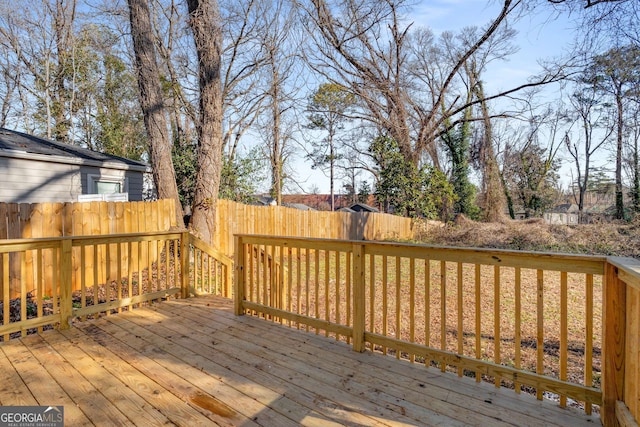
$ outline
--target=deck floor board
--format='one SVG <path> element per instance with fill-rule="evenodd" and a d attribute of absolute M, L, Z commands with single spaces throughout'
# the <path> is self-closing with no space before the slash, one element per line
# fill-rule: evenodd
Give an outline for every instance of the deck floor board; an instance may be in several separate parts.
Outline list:
<path fill-rule="evenodd" d="M 49 331 L 0 344 L 0 405 L 64 405 L 66 425 L 116 425 L 198 425 L 327 426 L 331 425 L 372 426 L 487 426 L 600 426 L 598 416 L 588 416 L 572 408 L 562 409 L 552 402 L 535 400 L 532 396 L 515 393 L 420 365 L 369 352 L 355 353 L 346 343 L 249 316 L 234 317 L 230 301 L 214 297 L 200 297 L 195 299 L 166 301 L 152 306 L 78 323 L 66 331 Z"/>

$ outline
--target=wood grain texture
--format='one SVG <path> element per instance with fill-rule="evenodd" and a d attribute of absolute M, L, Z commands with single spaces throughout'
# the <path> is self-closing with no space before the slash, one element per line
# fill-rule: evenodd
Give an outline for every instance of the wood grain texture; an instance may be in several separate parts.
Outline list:
<path fill-rule="evenodd" d="M 603 402 L 601 419 L 605 427 L 617 425 L 616 414 L 616 402 L 623 399 L 625 375 L 626 293 L 625 283 L 618 279 L 618 267 L 607 263 L 605 270 L 603 313 L 603 339 L 602 384 Z"/>
<path fill-rule="evenodd" d="M 347 425 L 387 426 L 413 425 L 480 426 L 594 426 L 599 420 L 570 409 L 562 409 L 547 401 L 539 402 L 530 396 L 521 395 L 446 373 L 369 352 L 354 352 L 346 343 L 249 316 L 234 316 L 232 301 L 211 297 L 167 301 L 149 307 L 75 324 L 66 331 L 46 331 L 41 334 L 0 344 L 0 404 L 7 405 L 21 403 L 27 404 L 51 402 L 64 405 L 68 425 L 103 424 L 108 417 L 129 425 L 201 425 L 324 426 Z"/>

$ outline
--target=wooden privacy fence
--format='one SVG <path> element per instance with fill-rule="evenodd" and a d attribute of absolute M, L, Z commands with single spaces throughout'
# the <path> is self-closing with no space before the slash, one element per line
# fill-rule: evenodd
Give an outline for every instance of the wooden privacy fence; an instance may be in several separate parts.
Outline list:
<path fill-rule="evenodd" d="M 68 236 L 100 235 L 145 232 L 167 231 L 176 225 L 174 200 L 165 199 L 151 202 L 79 202 L 57 203 L 38 203 L 34 204 L 22 203 L 0 203 L 0 239 L 14 239 Z"/>
<path fill-rule="evenodd" d="M 186 232 L 157 232 L 101 236 L 67 237 L 5 240 L 0 242 L 0 337 L 6 341 L 14 334 L 25 336 L 30 330 L 41 331 L 44 326 L 57 325 L 65 329 L 72 318 L 83 318 L 100 314 L 110 314 L 133 308 L 137 305 L 175 295 L 186 297 L 190 294 L 208 293 L 231 298 L 232 262 L 208 245 Z M 106 255 L 106 263 L 99 263 L 100 254 Z M 79 272 L 79 279 L 75 282 L 71 280 L 75 272 Z M 10 266 L 15 262 L 19 267 L 16 272 Z M 47 259 L 53 260 L 50 265 L 45 264 Z M 28 260 L 32 260 L 33 266 L 28 266 Z"/>
<path fill-rule="evenodd" d="M 360 213 L 317 211 L 305 211 L 297 209 L 279 206 L 260 206 L 246 205 L 227 200 L 218 200 L 217 211 L 216 234 L 214 240 L 214 246 L 227 255 L 233 256 L 234 234 L 253 234 L 350 240 L 409 240 L 414 238 L 413 223 L 412 219 L 383 213 Z"/>
<path fill-rule="evenodd" d="M 307 211 L 278 206 L 260 206 L 246 205 L 227 200 L 218 200 L 216 223 L 217 230 L 213 243 L 216 248 L 229 256 L 233 256 L 233 235 L 238 234 L 264 234 L 284 236 L 357 240 L 414 239 L 414 225 L 412 219 L 381 213 L 362 213 Z M 176 226 L 174 200 L 165 199 L 152 202 L 82 202 L 30 204 L 0 203 L 0 240 L 7 239 L 118 234 L 125 233 L 167 231 Z"/>
<path fill-rule="evenodd" d="M 0 203 L 0 240 L 69 236 L 97 236 L 127 233 L 167 231 L 176 226 L 174 200 L 160 200 L 152 202 L 81 202 L 28 204 Z M 27 282 L 32 282 L 37 262 L 43 263 L 45 293 L 49 293 L 56 262 L 52 251 L 43 251 L 41 260 L 36 260 L 34 252 L 26 252 L 25 257 L 25 269 L 21 274 L 18 259 L 14 254 L 10 256 L 8 261 L 13 282 L 22 274 Z M 100 269 L 115 272 L 117 261 L 111 245 L 99 245 L 90 258 L 85 259 L 84 267 L 91 271 Z M 74 259 L 72 274 L 72 290 L 79 290 L 82 271 L 79 262 L 81 254 L 80 247 L 73 247 L 72 252 Z M 143 269 L 157 261 L 158 248 L 144 246 L 140 262 Z M 11 288 L 10 298 L 14 298 L 18 295 L 15 283 Z M 124 260 L 129 254 L 125 251 L 120 254 Z M 105 266 L 108 258 L 109 265 Z"/>
<path fill-rule="evenodd" d="M 561 406 L 567 405 L 570 398 L 581 403 L 587 413 L 591 413 L 593 404 L 600 405 L 602 421 L 608 426 L 625 419 L 638 419 L 640 403 L 640 262 L 629 259 L 455 248 L 430 247 L 422 245 L 240 235 L 236 239 L 235 314 L 250 314 L 351 342 L 355 351 L 368 349 L 455 373 L 493 382 L 497 387 L 504 386 L 535 393 L 540 400 L 547 392 L 557 397 Z"/>

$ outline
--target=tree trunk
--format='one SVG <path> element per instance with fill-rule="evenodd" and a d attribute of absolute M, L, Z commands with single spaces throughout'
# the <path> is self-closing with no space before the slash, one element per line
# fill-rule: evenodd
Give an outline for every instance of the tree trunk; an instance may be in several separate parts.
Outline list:
<path fill-rule="evenodd" d="M 222 34 L 220 24 L 220 17 L 218 4 L 216 0 L 188 0 L 189 18 L 189 24 L 192 30 L 199 62 L 199 85 L 200 93 L 198 133 L 198 168 L 190 228 L 196 232 L 206 242 L 212 243 L 214 238 L 217 200 L 222 164 L 222 91 L 220 77 Z"/>
<path fill-rule="evenodd" d="M 276 203 L 279 207 L 282 203 L 282 163 L 280 154 L 281 150 L 280 141 L 280 119 L 279 104 L 277 98 L 275 94 L 272 107 L 273 109 L 273 114 L 272 133 L 273 143 L 271 157 L 271 181 L 272 179 L 270 194 L 276 201 Z"/>
<path fill-rule="evenodd" d="M 615 193 L 616 219 L 624 219 L 624 206 L 623 197 L 622 174 L 622 157 L 623 135 L 623 116 L 622 93 L 621 87 L 616 93 L 617 117 L 617 139 L 616 162 L 616 169 L 615 176 L 616 174 Z"/>
<path fill-rule="evenodd" d="M 283 164 L 282 149 L 281 117 L 280 104 L 280 76 L 275 63 L 275 56 L 273 52 L 274 47 L 270 47 L 272 50 L 270 57 L 270 61 L 272 85 L 270 92 L 270 96 L 272 100 L 271 110 L 272 116 L 272 144 L 270 156 L 271 168 L 271 185 L 270 194 L 275 199 L 278 206 L 282 205 Z"/>
<path fill-rule="evenodd" d="M 634 211 L 636 215 L 640 213 L 640 167 L 638 147 L 638 138 L 636 137 L 634 145 L 633 156 L 633 164 L 632 168 L 633 174 L 633 188 L 632 192 L 633 196 L 633 205 Z"/>
<path fill-rule="evenodd" d="M 479 80 L 475 86 L 476 97 L 481 100 L 480 104 L 482 112 L 484 129 L 483 146 L 483 154 L 482 158 L 484 166 L 482 182 L 483 190 L 483 216 L 486 221 L 491 222 L 498 222 L 504 219 L 504 209 L 505 203 L 500 172 L 493 147 L 493 138 L 492 127 L 487 104 L 485 100 L 482 83 Z"/>
<path fill-rule="evenodd" d="M 330 170 L 330 202 L 331 212 L 335 211 L 334 173 L 335 163 L 334 140 L 334 134 L 335 132 L 332 123 L 330 126 L 329 132 Z"/>
<path fill-rule="evenodd" d="M 160 73 L 157 63 L 152 32 L 149 6 L 146 0 L 128 0 L 130 16 L 130 22 L 138 81 L 140 102 L 143 113 L 145 126 L 149 139 L 150 159 L 153 170 L 154 181 L 159 198 L 175 199 L 177 225 L 184 229 L 183 212 L 179 199 L 174 168 L 171 155 L 171 147 L 160 82 Z"/>

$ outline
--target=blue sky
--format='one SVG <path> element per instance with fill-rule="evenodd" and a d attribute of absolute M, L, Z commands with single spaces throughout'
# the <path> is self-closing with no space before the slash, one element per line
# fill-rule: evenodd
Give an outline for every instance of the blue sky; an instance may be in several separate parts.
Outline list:
<path fill-rule="evenodd" d="M 571 43 L 573 35 L 571 17 L 565 14 L 557 14 L 550 8 L 538 8 L 538 11 L 521 18 L 511 24 L 518 33 L 514 44 L 520 49 L 506 60 L 493 63 L 486 78 L 488 87 L 495 89 L 513 87 L 516 83 L 525 82 L 528 77 L 540 70 L 538 60 L 563 54 Z M 428 27 L 437 34 L 449 30 L 457 30 L 467 26 L 484 26 L 497 16 L 502 2 L 482 0 L 424 0 L 416 4 L 409 18 L 414 21 L 414 25 L 420 25 Z"/>

